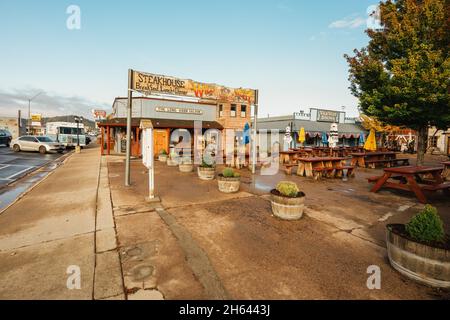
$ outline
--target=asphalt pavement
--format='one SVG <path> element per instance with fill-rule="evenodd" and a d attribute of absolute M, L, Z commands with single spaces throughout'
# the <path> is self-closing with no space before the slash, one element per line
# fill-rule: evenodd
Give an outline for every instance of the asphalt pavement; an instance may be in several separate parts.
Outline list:
<path fill-rule="evenodd" d="M 23 151 L 16 153 L 6 146 L 0 146 L 0 188 L 12 183 L 31 172 L 57 159 L 63 155 L 58 153 L 52 154 L 47 154 L 43 155 L 37 152 L 27 152 Z"/>

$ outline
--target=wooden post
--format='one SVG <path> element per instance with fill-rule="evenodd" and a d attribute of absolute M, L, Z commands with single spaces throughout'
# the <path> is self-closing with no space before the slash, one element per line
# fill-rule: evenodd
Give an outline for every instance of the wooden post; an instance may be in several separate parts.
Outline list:
<path fill-rule="evenodd" d="M 107 126 L 107 155 L 110 155 L 110 126 Z"/>
<path fill-rule="evenodd" d="M 101 146 L 101 155 L 104 155 L 104 128 L 102 125 L 101 130 L 101 140 L 100 138 Z"/>

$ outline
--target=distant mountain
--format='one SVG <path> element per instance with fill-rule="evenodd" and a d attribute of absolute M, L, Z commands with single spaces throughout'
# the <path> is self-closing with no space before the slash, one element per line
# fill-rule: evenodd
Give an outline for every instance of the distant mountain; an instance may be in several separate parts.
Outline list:
<path fill-rule="evenodd" d="M 42 118 L 42 125 L 45 126 L 47 122 L 69 122 L 74 123 L 75 121 L 75 115 L 69 115 L 67 116 L 59 116 L 44 118 Z M 85 127 L 95 128 L 95 122 L 91 120 L 87 119 L 85 119 L 84 118 L 83 123 Z"/>

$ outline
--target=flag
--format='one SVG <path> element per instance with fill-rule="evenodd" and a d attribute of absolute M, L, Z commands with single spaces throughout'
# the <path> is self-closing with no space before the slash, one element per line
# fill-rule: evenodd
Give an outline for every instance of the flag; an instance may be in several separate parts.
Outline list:
<path fill-rule="evenodd" d="M 250 126 L 247 122 L 244 127 L 243 136 L 243 144 L 246 145 L 250 143 Z"/>
<path fill-rule="evenodd" d="M 304 128 L 301 128 L 300 132 L 299 130 L 299 135 L 298 140 L 300 143 L 304 143 L 306 140 L 306 136 Z"/>
<path fill-rule="evenodd" d="M 328 145 L 328 138 L 326 132 L 322 132 L 322 144 L 326 145 L 327 143 Z"/>

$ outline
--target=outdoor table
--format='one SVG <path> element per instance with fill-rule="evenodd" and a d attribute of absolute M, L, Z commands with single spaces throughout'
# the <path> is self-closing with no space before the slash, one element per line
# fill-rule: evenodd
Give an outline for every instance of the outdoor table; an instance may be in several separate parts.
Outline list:
<path fill-rule="evenodd" d="M 294 162 L 294 157 L 299 153 L 296 151 L 281 151 L 279 152 L 280 158 L 280 162 L 281 164 L 288 163 L 290 164 Z"/>
<path fill-rule="evenodd" d="M 450 179 L 450 161 L 445 161 L 447 162 L 442 162 L 442 163 L 444 166 L 445 167 L 443 173 L 443 177 L 444 179 L 449 181 Z"/>
<path fill-rule="evenodd" d="M 424 194 L 424 191 L 434 191 L 443 190 L 446 194 L 450 194 L 450 183 L 445 183 L 441 175 L 441 174 L 444 169 L 443 167 L 411 166 L 407 167 L 384 168 L 384 176 L 369 179 L 370 182 L 375 182 L 375 186 L 370 191 L 376 193 L 382 188 L 389 188 L 409 191 L 414 193 L 420 202 L 426 204 L 428 200 Z M 420 175 L 431 175 L 432 179 L 423 180 Z M 396 178 L 399 182 L 389 181 L 393 178 Z"/>
<path fill-rule="evenodd" d="M 314 177 L 314 168 L 320 167 L 329 168 L 335 168 L 342 165 L 346 158 L 342 157 L 310 157 L 306 158 L 301 158 L 297 159 L 298 165 L 297 175 L 299 176 Z"/>
<path fill-rule="evenodd" d="M 380 160 L 385 160 L 396 159 L 397 152 L 385 151 L 378 151 L 374 152 L 363 152 L 349 153 L 352 158 L 351 164 L 354 166 L 358 165 L 360 167 L 366 167 L 366 163 L 367 161 Z"/>

